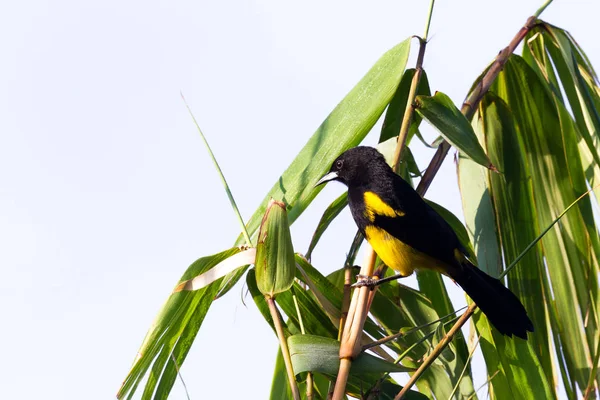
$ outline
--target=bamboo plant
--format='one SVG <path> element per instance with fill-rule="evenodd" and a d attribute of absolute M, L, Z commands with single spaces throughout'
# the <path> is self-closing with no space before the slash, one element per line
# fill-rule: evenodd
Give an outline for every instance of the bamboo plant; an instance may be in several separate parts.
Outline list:
<path fill-rule="evenodd" d="M 243 229 L 234 246 L 217 254 L 201 257 L 189 266 L 155 319 L 116 397 L 120 398 L 165 399 L 170 391 L 210 307 L 244 277 L 254 302 L 282 345 L 275 359 L 271 399 L 341 399 L 351 397 L 370 399 L 450 399 L 477 398 L 470 365 L 476 345 L 484 355 L 489 396 L 500 399 L 559 398 L 560 392 L 570 399 L 599 397 L 600 319 L 600 245 L 597 216 L 600 181 L 600 83 L 589 58 L 568 31 L 539 19 L 549 0 L 531 16 L 466 92 L 465 102 L 458 107 L 442 92 L 431 93 L 423 63 L 434 4 L 431 0 L 424 36 L 417 38 L 418 52 L 415 68 L 407 66 L 411 37 L 386 52 L 326 118 L 281 176 L 249 220 L 243 223 L 223 175 L 223 182 Z M 311 255 L 323 234 L 348 203 L 344 194 L 324 210 L 306 253 L 294 248 L 288 228 L 311 204 L 322 188 L 314 185 L 340 153 L 361 143 L 368 134 L 379 135 L 379 148 L 393 168 L 424 196 L 449 150 L 457 150 L 457 172 L 464 213 L 464 223 L 440 205 L 429 203 L 446 219 L 482 270 L 502 278 L 524 303 L 536 328 L 527 341 L 501 336 L 472 302 L 466 310 L 454 310 L 439 273 L 417 272 L 418 291 L 396 281 L 378 287 L 353 289 L 357 249 L 367 246 L 359 273 L 382 278 L 391 274 L 357 232 L 343 264 L 327 277 L 311 264 Z M 418 128 L 424 121 L 439 130 L 436 152 L 423 174 L 412 156 L 411 142 L 422 139 Z M 478 340 L 468 343 L 460 328 L 472 318 Z M 411 376 L 403 387 L 396 382 L 397 372 Z M 380 132 L 371 132 L 380 118 L 384 122 Z"/>

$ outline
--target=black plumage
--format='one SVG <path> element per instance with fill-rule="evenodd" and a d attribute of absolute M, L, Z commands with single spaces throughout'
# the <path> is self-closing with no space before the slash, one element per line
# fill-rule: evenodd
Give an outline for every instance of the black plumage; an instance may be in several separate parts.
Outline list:
<path fill-rule="evenodd" d="M 461 286 L 498 330 L 505 335 L 527 338 L 527 331 L 533 331 L 533 325 L 519 299 L 497 279 L 490 276 L 473 265 L 467 258 L 467 253 L 453 230 L 443 218 L 421 198 L 413 188 L 390 168 L 381 154 L 374 148 L 361 146 L 346 151 L 335 160 L 328 174 L 321 179 L 319 183 L 336 180 L 347 185 L 350 210 L 357 225 L 384 263 L 406 277 L 418 268 L 433 269 L 448 276 Z"/>

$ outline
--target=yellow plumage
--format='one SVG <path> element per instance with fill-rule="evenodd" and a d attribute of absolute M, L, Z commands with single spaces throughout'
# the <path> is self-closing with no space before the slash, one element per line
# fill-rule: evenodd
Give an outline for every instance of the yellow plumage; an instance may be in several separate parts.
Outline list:
<path fill-rule="evenodd" d="M 432 269 L 443 273 L 444 269 L 440 267 L 441 261 L 435 259 L 415 249 L 392 236 L 384 230 L 372 225 L 368 225 L 365 230 L 366 238 L 377 254 L 386 265 L 404 276 L 410 276 L 416 268 L 421 268 Z"/>
<path fill-rule="evenodd" d="M 375 215 L 378 215 L 390 217 L 400 217 L 404 215 L 404 212 L 397 210 L 395 210 L 383 201 L 378 195 L 373 192 L 364 192 L 365 216 L 373 223 L 375 219 Z"/>
<path fill-rule="evenodd" d="M 416 268 L 420 268 L 433 269 L 442 273 L 444 269 L 440 267 L 441 262 L 417 250 L 401 241 L 375 225 L 367 225 L 365 231 L 366 239 L 371 245 L 381 260 L 388 266 L 404 276 L 411 275 Z M 365 207 L 364 214 L 367 219 L 373 223 L 377 215 L 393 218 L 401 218 L 406 214 L 399 210 L 395 210 L 387 204 L 375 193 L 368 191 L 364 193 L 364 201 Z"/>

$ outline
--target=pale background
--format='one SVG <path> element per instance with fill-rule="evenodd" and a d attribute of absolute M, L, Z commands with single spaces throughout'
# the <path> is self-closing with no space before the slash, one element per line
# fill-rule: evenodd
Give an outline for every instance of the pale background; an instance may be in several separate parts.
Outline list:
<path fill-rule="evenodd" d="M 178 93 L 184 93 L 212 145 L 245 218 L 249 217 L 277 178 L 331 110 L 385 51 L 411 34 L 422 34 L 429 1 L 323 2 L 237 1 L 4 1 L 0 8 L 0 297 L 2 360 L 0 371 L 3 399 L 104 399 L 114 397 L 155 314 L 187 266 L 197 258 L 229 248 L 240 231 L 216 173 Z M 226 297 L 213 304 L 182 370 L 192 398 L 266 398 L 269 392 L 277 340 L 250 300 L 239 283 Z M 475 1 L 437 1 L 425 61 L 432 89 L 444 91 L 459 105 L 473 80 L 541 4 L 541 0 Z M 571 31 L 599 69 L 598 2 L 557 0 L 541 17 Z M 314 264 L 325 273 L 340 267 L 355 227 L 348 212 L 342 213 L 313 256 Z M 296 250 L 304 252 L 321 211 L 345 188 L 331 183 L 292 228 Z M 427 195 L 461 216 L 453 162 L 450 156 Z M 433 152 L 421 148 L 415 156 L 424 169 Z M 475 360 L 476 385 L 486 380 L 480 359 Z M 182 385 L 177 381 L 171 398 L 183 399 Z M 455 304 L 465 303 L 461 290 L 452 289 Z M 422 129 L 429 141 L 436 136 L 429 128 Z M 374 143 L 378 134 L 368 136 L 367 143 Z"/>

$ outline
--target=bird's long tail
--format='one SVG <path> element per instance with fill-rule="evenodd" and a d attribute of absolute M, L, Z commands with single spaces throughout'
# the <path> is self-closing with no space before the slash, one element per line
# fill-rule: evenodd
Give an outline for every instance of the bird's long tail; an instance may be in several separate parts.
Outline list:
<path fill-rule="evenodd" d="M 514 335 L 527 340 L 527 331 L 534 331 L 533 323 L 527 315 L 525 308 L 515 294 L 503 285 L 501 281 L 488 275 L 484 272 L 467 261 L 465 261 L 461 272 L 452 277 L 463 289 L 477 305 L 490 321 L 502 334 L 510 336 Z"/>

